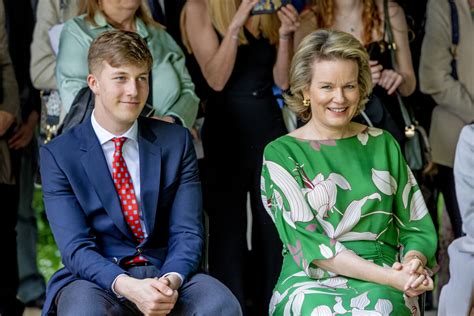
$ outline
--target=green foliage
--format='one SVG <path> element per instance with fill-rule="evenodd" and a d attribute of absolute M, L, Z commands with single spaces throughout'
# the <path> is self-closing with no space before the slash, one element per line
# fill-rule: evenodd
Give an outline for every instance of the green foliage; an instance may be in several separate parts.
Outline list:
<path fill-rule="evenodd" d="M 33 203 L 33 207 L 35 210 L 37 215 L 38 235 L 38 250 L 37 257 L 39 270 L 48 282 L 53 273 L 62 267 L 60 255 L 49 226 L 44 209 L 44 206 L 42 196 L 41 189 L 36 189 L 34 193 Z"/>

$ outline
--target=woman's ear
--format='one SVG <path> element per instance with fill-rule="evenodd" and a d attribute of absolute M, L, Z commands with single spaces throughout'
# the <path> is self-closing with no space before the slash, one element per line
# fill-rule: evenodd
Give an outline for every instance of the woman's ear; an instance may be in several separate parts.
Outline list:
<path fill-rule="evenodd" d="M 303 99 L 310 99 L 310 97 L 309 88 L 307 88 L 302 91 L 303 97 Z"/>

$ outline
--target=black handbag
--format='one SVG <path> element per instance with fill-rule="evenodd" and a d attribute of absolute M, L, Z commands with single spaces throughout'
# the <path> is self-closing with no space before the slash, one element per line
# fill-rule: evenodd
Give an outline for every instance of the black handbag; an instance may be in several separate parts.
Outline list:
<path fill-rule="evenodd" d="M 398 143 L 403 143 L 405 136 L 382 101 L 377 95 L 372 93 L 369 98 L 369 101 L 366 103 L 364 111 L 361 111 L 360 115 L 368 126 L 372 127 L 376 127 L 381 128 L 389 132 L 396 139 Z M 364 123 L 361 120 L 355 119 L 362 123 Z"/>
<path fill-rule="evenodd" d="M 405 138 L 406 136 L 404 147 L 405 157 L 410 168 L 415 171 L 422 170 L 427 171 L 432 165 L 431 148 L 426 131 L 418 122 L 414 117 L 412 109 L 408 110 L 404 103 L 400 94 L 396 92 L 397 99 L 401 112 L 405 126 Z M 387 34 L 388 46 L 390 53 L 392 65 L 395 66 L 396 64 L 395 50 L 397 49 L 396 44 L 393 39 L 393 34 L 390 22 L 390 16 L 388 10 L 388 0 L 384 0 L 383 4 L 385 23 L 384 22 L 385 33 Z"/>

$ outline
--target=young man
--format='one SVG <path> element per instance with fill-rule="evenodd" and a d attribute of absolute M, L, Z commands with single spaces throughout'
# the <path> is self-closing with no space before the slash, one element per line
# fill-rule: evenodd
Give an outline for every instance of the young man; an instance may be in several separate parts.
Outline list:
<path fill-rule="evenodd" d="M 228 289 L 216 280 L 204 274 L 194 274 L 198 268 L 203 241 L 201 221 L 201 192 L 195 155 L 190 135 L 185 128 L 156 120 L 139 117 L 148 95 L 148 76 L 152 63 L 152 58 L 145 42 L 138 34 L 131 32 L 111 31 L 104 33 L 93 41 L 88 54 L 89 75 L 87 81 L 95 96 L 95 109 L 89 119 L 41 148 L 40 155 L 44 197 L 47 215 L 65 266 L 53 276 L 48 286 L 47 297 L 43 313 L 56 312 L 61 315 L 163 315 L 240 315 L 241 311 L 237 301 Z"/>

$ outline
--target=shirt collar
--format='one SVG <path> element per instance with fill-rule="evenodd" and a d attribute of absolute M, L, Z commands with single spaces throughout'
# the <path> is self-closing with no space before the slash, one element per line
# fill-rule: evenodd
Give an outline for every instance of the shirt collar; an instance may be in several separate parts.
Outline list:
<path fill-rule="evenodd" d="M 105 16 L 104 15 L 101 11 L 97 11 L 95 14 L 94 18 L 95 22 L 97 25 L 95 26 L 93 25 L 89 26 L 93 29 L 104 28 L 113 28 L 107 21 Z M 147 39 L 147 38 L 149 34 L 145 23 L 138 17 L 136 17 L 135 20 L 136 28 L 137 32 L 142 38 Z"/>
<path fill-rule="evenodd" d="M 113 138 L 116 137 L 125 137 L 128 139 L 135 140 L 133 141 L 137 142 L 138 136 L 138 124 L 136 119 L 133 124 L 126 132 L 121 135 L 115 135 L 111 133 L 102 127 L 97 121 L 94 114 L 95 110 L 92 113 L 91 117 L 91 121 L 93 129 L 101 145 L 102 146 Z"/>

